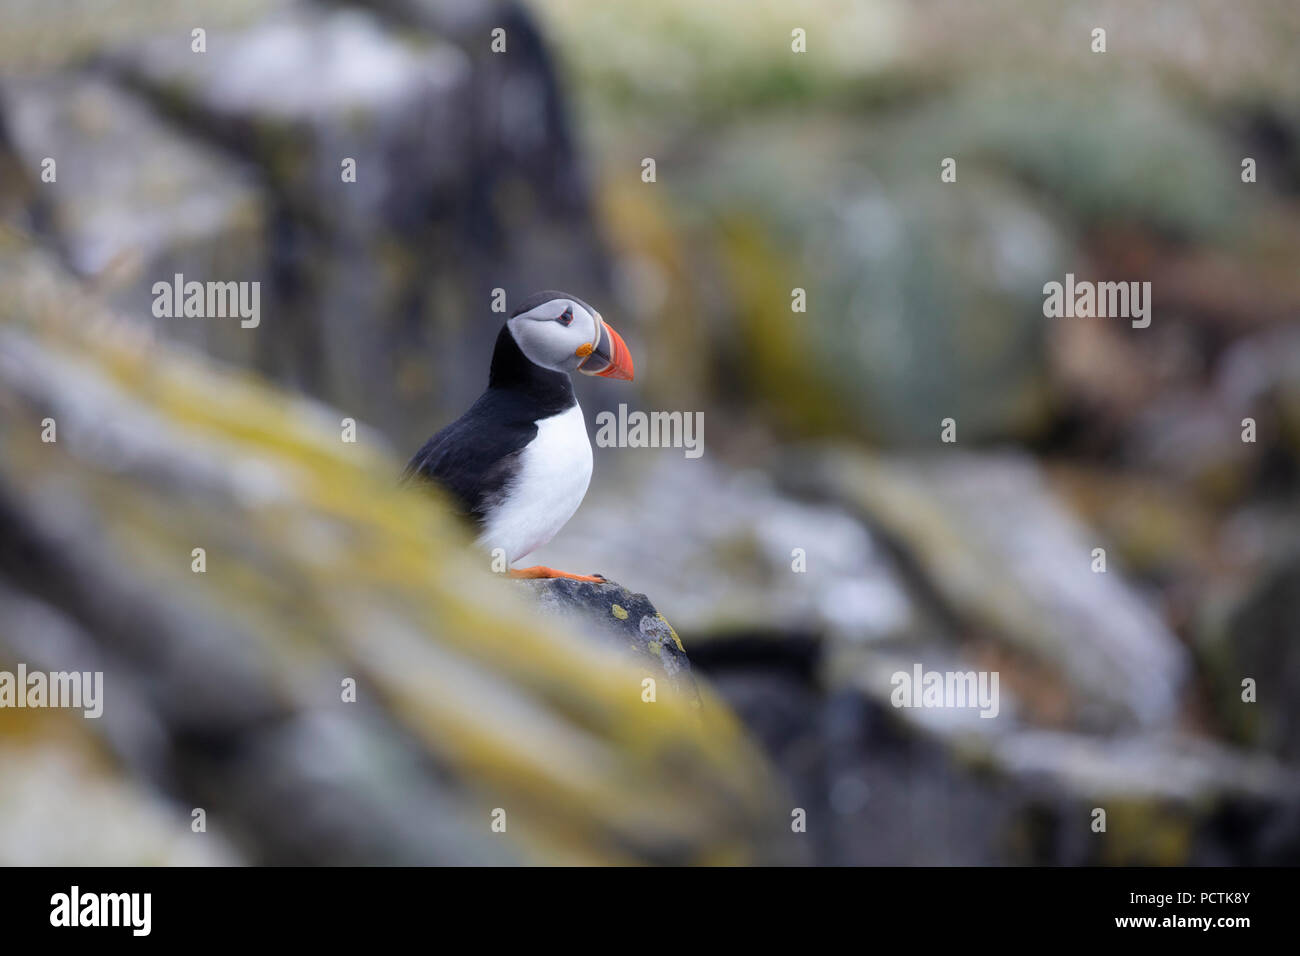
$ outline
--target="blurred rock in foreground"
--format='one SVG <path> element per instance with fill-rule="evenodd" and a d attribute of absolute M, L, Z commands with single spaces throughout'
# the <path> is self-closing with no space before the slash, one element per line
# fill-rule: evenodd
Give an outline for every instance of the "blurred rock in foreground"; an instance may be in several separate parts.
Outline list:
<path fill-rule="evenodd" d="M 113 317 L 18 235 L 0 230 L 0 668 L 104 671 L 105 705 L 101 720 L 70 719 L 67 711 L 0 711 L 0 818 L 26 821 L 20 845 L 0 843 L 0 860 L 123 863 L 237 860 L 265 863 L 747 862 L 782 859 L 789 811 L 728 710 L 706 691 L 699 706 L 670 693 L 643 703 L 644 663 L 542 620 L 509 584 L 482 570 L 449 514 L 397 485 L 398 466 L 363 431 L 357 444 L 340 441 L 340 413 L 294 399 L 158 343 L 138 325 Z M 91 839 L 80 852 L 60 847 L 68 815 L 113 818 L 132 833 Z M 41 801 L 53 780 L 89 779 L 78 801 Z M 204 808 L 211 833 L 190 833 L 191 809 Z M 492 830 L 496 810 L 504 811 L 505 834 Z M 356 681 L 356 703 L 344 702 L 347 681 Z"/>

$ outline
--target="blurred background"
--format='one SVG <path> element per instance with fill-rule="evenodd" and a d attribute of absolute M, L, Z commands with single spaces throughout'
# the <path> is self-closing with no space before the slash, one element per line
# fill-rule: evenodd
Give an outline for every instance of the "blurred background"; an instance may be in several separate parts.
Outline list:
<path fill-rule="evenodd" d="M 1300 860 L 1300 8 L 1290 0 L 1079 2 L 845 0 L 841 2 L 494 0 L 5 0 L 0 5 L 0 272 L 0 664 L 100 660 L 131 713 L 94 722 L 0 711 L 0 862 L 789 862 L 824 864 L 1275 864 Z M 606 408 L 704 412 L 704 449 L 599 449 L 587 503 L 536 562 L 605 575 L 650 598 L 681 635 L 705 694 L 704 716 L 647 717 L 634 692 L 610 689 L 622 663 L 540 628 L 526 605 L 499 602 L 464 566 L 481 563 L 438 509 L 389 488 L 401 460 L 478 396 L 502 317 L 489 309 L 496 288 L 512 303 L 538 288 L 569 289 L 594 304 L 630 342 L 637 384 L 577 383 L 589 424 Z M 891 673 L 924 669 L 999 672 L 1000 715 L 891 707 Z M 1152 322 L 1044 318 L 1042 285 L 1065 278 L 1152 283 Z M 262 321 L 152 318 L 153 282 L 260 280 Z M 478 813 L 508 796 L 530 822 L 530 836 L 495 841 Z M 360 722 L 321 702 L 357 670 L 371 692 Z M 204 541 L 214 568 L 196 585 L 189 552 Z M 194 839 L 190 808 L 212 804 L 212 833 Z M 362 423 L 356 447 L 337 441 L 342 416 Z M 59 421 L 58 448 L 39 441 L 43 416 Z M 807 812 L 807 833 L 789 833 L 793 808 Z M 944 158 L 957 159 L 957 182 L 940 183 Z"/>

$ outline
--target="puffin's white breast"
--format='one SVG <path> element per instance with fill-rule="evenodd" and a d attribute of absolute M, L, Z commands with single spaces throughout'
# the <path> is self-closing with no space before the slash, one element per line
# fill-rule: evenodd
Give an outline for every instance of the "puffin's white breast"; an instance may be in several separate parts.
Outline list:
<path fill-rule="evenodd" d="M 549 542 L 577 510 L 585 495 L 592 473 L 593 455 L 581 409 L 576 403 L 571 409 L 537 422 L 538 434 L 520 453 L 518 470 L 506 489 L 502 501 L 487 517 L 478 544 L 489 549 L 502 548 L 511 563 Z"/>

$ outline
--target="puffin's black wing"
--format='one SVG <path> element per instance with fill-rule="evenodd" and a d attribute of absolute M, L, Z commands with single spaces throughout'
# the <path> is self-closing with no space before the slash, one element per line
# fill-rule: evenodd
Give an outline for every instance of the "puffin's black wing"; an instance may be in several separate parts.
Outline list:
<path fill-rule="evenodd" d="M 417 479 L 430 481 L 448 490 L 461 505 L 465 513 L 481 523 L 491 509 L 501 502 L 517 470 L 521 452 L 538 435 L 534 409 L 526 398 L 514 392 L 489 388 L 461 417 L 432 436 L 412 457 L 402 476 L 403 483 Z"/>

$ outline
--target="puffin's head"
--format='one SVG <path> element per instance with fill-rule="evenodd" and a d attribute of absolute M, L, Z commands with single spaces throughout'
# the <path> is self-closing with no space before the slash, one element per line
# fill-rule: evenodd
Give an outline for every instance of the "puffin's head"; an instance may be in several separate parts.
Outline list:
<path fill-rule="evenodd" d="M 622 338 L 591 306 L 575 296 L 559 291 L 543 291 L 527 297 L 511 315 L 507 323 L 511 335 L 525 356 L 535 364 L 559 372 L 570 373 L 577 371 L 587 374 L 632 381 L 634 369 L 630 352 Z"/>

